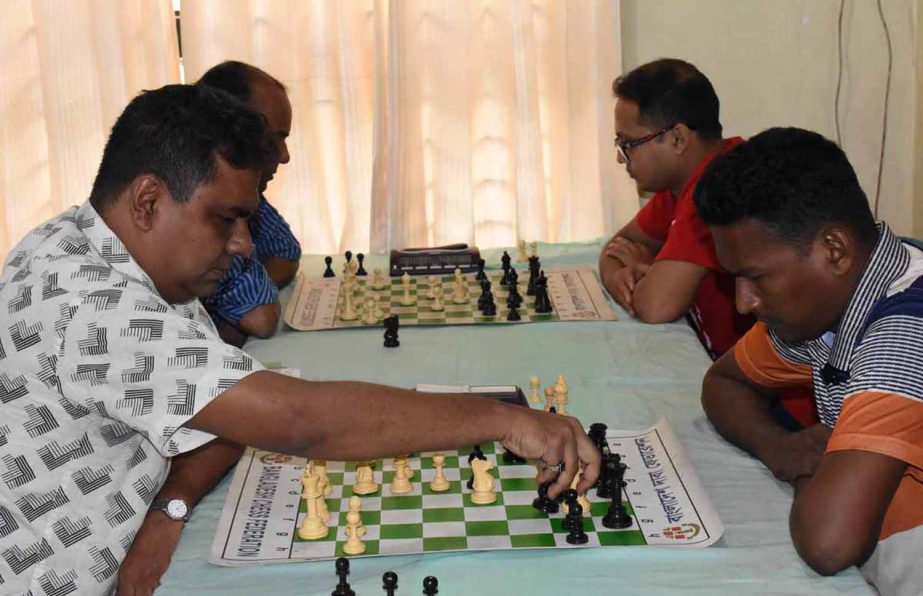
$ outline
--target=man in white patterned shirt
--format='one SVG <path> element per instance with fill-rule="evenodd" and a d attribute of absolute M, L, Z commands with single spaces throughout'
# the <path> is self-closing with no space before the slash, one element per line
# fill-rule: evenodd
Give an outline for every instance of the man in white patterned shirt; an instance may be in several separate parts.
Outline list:
<path fill-rule="evenodd" d="M 0 592 L 15 594 L 150 594 L 170 559 L 134 563 L 154 569 L 127 577 L 119 570 L 134 543 L 177 538 L 189 511 L 183 495 L 171 495 L 166 480 L 197 464 L 196 456 L 221 448 L 220 439 L 310 457 L 353 460 L 499 440 L 516 453 L 551 466 L 566 463 L 550 492 L 554 496 L 568 486 L 581 460 L 586 467 L 579 490 L 584 491 L 597 478 L 598 454 L 576 420 L 463 396 L 438 396 L 364 383 L 305 382 L 266 371 L 244 352 L 223 342 L 197 299 L 212 292 L 234 258 L 252 250 L 246 219 L 257 208 L 259 172 L 274 152 L 262 117 L 225 93 L 203 87 L 174 85 L 136 96 L 113 127 L 89 201 L 36 228 L 11 253 L 0 276 L 0 304 L 6 309 L 0 330 Z M 171 459 L 182 454 L 189 459 L 171 471 Z M 199 495 L 208 489 L 188 482 L 183 485 Z M 146 517 L 162 520 L 139 532 Z M 549 468 L 539 480 L 555 477 Z"/>

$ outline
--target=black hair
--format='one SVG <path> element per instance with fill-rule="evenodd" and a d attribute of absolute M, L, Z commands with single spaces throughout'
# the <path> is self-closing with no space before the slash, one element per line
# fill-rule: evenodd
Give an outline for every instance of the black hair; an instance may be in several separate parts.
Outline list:
<path fill-rule="evenodd" d="M 219 155 L 236 169 L 262 170 L 277 159 L 277 152 L 263 115 L 226 93 L 209 87 L 189 85 L 168 85 L 157 90 L 143 91 L 130 102 L 112 128 L 90 196 L 91 204 L 99 211 L 110 203 L 137 177 L 144 174 L 153 174 L 163 180 L 175 201 L 186 203 L 199 186 L 212 180 L 216 170 L 215 156 Z"/>
<path fill-rule="evenodd" d="M 197 81 L 196 85 L 205 85 L 222 90 L 234 96 L 244 102 L 249 102 L 252 90 L 252 84 L 258 77 L 275 84 L 281 91 L 286 91 L 285 85 L 264 71 L 254 66 L 238 61 L 231 60 L 223 62 L 211 68 Z"/>
<path fill-rule="evenodd" d="M 865 194 L 844 152 L 833 142 L 814 132 L 796 128 L 772 128 L 762 132 L 714 159 L 698 182 L 694 194 L 694 202 L 700 218 L 708 225 L 730 225 L 750 218 L 765 226 L 778 238 L 803 247 L 809 244 L 824 226 L 835 223 L 848 226 L 860 243 L 870 247 L 877 240 L 878 231 Z"/>
<path fill-rule="evenodd" d="M 703 138 L 709 140 L 721 139 L 722 127 L 719 118 L 720 102 L 711 83 L 694 65 L 679 59 L 663 58 L 640 66 L 613 81 L 612 88 L 616 97 L 637 103 L 640 111 L 639 123 L 651 128 L 663 128 L 684 124 Z"/>

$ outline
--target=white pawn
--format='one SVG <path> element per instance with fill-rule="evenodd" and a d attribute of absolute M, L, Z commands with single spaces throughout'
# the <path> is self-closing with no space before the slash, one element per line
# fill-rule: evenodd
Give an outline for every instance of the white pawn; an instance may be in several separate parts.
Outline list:
<path fill-rule="evenodd" d="M 442 300 L 443 290 L 441 285 L 437 285 L 434 289 L 434 298 L 429 308 L 433 311 L 441 312 L 445 309 L 445 305 Z"/>
<path fill-rule="evenodd" d="M 403 291 L 403 295 L 399 303 L 404 306 L 409 306 L 414 304 L 416 300 L 411 294 L 411 284 L 410 275 L 405 272 L 401 278 Z"/>
<path fill-rule="evenodd" d="M 530 384 L 530 399 L 532 403 L 541 403 L 540 384 L 541 382 L 539 377 L 536 375 L 532 375 L 529 380 Z"/>
<path fill-rule="evenodd" d="M 390 487 L 392 494 L 404 494 L 412 491 L 412 484 L 409 480 L 408 471 L 407 458 L 402 456 L 395 457 L 393 465 L 394 469 L 394 475 Z"/>
<path fill-rule="evenodd" d="M 380 268 L 375 268 L 373 274 L 372 288 L 375 290 L 383 290 L 387 287 L 385 281 L 384 277 Z"/>
<path fill-rule="evenodd" d="M 554 404 L 554 399 L 555 399 L 553 386 L 549 386 L 544 389 L 545 398 L 546 402 L 545 404 L 544 411 L 549 412 Z"/>
<path fill-rule="evenodd" d="M 368 325 L 376 325 L 378 322 L 375 312 L 375 299 L 369 295 L 365 300 L 363 307 L 363 322 Z"/>
<path fill-rule="evenodd" d="M 447 479 L 444 473 L 445 456 L 441 453 L 438 453 L 433 456 L 433 464 L 435 468 L 435 475 L 433 480 L 429 484 L 430 489 L 435 492 L 444 492 L 450 488 L 450 483 Z"/>
<path fill-rule="evenodd" d="M 373 310 L 376 320 L 383 320 L 385 315 L 381 308 L 380 303 L 380 299 L 378 295 L 373 295 L 374 306 Z"/>
<path fill-rule="evenodd" d="M 560 384 L 556 384 L 553 389 L 554 403 L 557 414 L 567 415 L 566 406 L 568 402 L 566 392 Z"/>
<path fill-rule="evenodd" d="M 453 303 L 458 304 L 466 304 L 469 300 L 468 296 L 467 285 L 465 282 L 460 268 L 456 267 L 455 272 L 455 280 L 453 288 Z"/>
<path fill-rule="evenodd" d="M 346 532 L 347 540 L 343 547 L 344 554 L 355 555 L 362 554 L 366 549 L 366 544 L 359 539 L 366 534 L 366 529 L 362 524 L 360 512 L 361 508 L 361 500 L 356 495 L 349 498 L 349 510 L 346 517 L 347 523 Z"/>
<path fill-rule="evenodd" d="M 498 499 L 495 491 L 494 493 L 494 479 L 490 472 L 494 465 L 493 461 L 489 460 L 474 459 L 471 463 L 473 477 L 473 481 L 472 485 L 473 491 L 471 498 L 473 503 L 481 505 L 493 503 Z"/>
<path fill-rule="evenodd" d="M 356 475 L 354 484 L 351 491 L 356 495 L 363 495 L 375 493 L 379 490 L 378 485 L 374 483 L 374 479 L 371 462 L 365 461 L 356 462 Z"/>
<path fill-rule="evenodd" d="M 424 296 L 432 301 L 435 297 L 435 289 L 439 279 L 435 276 L 427 276 L 427 283 L 428 287 L 426 292 Z"/>
<path fill-rule="evenodd" d="M 528 261 L 528 256 L 526 252 L 526 240 L 520 239 L 517 244 L 518 250 L 516 261 L 519 262 L 524 262 Z"/>

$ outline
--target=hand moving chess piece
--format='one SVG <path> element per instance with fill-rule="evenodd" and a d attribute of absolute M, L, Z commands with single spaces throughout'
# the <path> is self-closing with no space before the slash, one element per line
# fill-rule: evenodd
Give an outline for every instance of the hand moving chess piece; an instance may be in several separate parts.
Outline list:
<path fill-rule="evenodd" d="M 489 504 L 497 501 L 497 496 L 494 490 L 494 479 L 490 472 L 495 464 L 490 460 L 473 459 L 471 464 L 473 475 L 473 485 L 472 502 L 476 504 Z"/>

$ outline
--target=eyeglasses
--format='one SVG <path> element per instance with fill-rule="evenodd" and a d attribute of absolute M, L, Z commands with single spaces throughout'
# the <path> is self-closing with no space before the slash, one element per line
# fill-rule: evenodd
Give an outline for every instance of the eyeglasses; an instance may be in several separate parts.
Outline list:
<path fill-rule="evenodd" d="M 626 164 L 630 163 L 630 159 L 628 153 L 629 150 L 644 144 L 663 135 L 673 129 L 676 125 L 672 125 L 658 131 L 637 139 L 625 141 L 619 141 L 617 137 L 614 141 L 614 144 L 618 154 Z"/>

